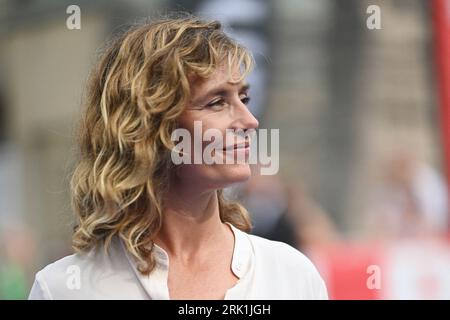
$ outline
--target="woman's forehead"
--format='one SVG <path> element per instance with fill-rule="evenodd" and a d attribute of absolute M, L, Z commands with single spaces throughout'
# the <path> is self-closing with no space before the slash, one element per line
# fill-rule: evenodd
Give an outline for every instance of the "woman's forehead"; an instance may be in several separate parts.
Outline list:
<path fill-rule="evenodd" d="M 207 91 L 213 90 L 218 87 L 237 86 L 241 85 L 245 82 L 245 78 L 242 73 L 239 67 L 234 67 L 230 68 L 226 65 L 222 65 L 215 70 L 213 72 L 209 77 L 192 76 L 190 80 L 192 95 L 201 94 Z"/>

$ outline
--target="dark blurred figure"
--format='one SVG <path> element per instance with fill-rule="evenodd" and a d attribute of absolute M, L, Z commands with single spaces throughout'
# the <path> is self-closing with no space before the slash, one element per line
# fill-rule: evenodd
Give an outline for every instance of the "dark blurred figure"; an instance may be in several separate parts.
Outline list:
<path fill-rule="evenodd" d="M 243 204 L 250 213 L 254 227 L 252 231 L 253 234 L 273 240 L 284 242 L 294 247 L 298 247 L 295 224 L 289 213 L 288 206 L 288 199 L 286 189 L 279 176 L 280 175 L 261 175 L 259 170 L 255 170 L 249 182 L 245 184 L 241 194 Z"/>
<path fill-rule="evenodd" d="M 298 249 L 307 250 L 309 247 L 317 245 L 324 246 L 335 243 L 339 238 L 335 225 L 328 214 L 299 187 L 290 186 L 283 182 L 279 175 L 261 175 L 258 169 L 255 169 L 250 180 L 245 184 L 239 192 L 240 199 L 251 215 L 254 228 L 253 227 L 252 233 L 269 239 L 284 242 Z"/>

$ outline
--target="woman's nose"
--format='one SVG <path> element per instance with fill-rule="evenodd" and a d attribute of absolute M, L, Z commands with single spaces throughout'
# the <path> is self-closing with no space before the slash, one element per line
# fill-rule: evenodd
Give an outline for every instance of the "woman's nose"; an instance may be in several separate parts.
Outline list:
<path fill-rule="evenodd" d="M 245 130 L 250 129 L 257 129 L 259 126 L 259 122 L 253 114 L 249 110 L 247 105 L 240 101 L 239 102 L 238 111 L 239 119 L 239 126 L 240 128 Z"/>

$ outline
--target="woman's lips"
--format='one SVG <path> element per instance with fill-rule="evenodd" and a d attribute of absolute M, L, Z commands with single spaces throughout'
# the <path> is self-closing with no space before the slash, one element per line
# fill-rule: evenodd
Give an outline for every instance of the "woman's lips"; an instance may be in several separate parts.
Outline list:
<path fill-rule="evenodd" d="M 250 152 L 250 146 L 249 142 L 244 142 L 246 143 L 241 143 L 232 145 L 228 147 L 224 148 L 224 153 L 227 154 L 227 157 L 234 156 L 232 157 L 238 156 L 238 159 L 241 159 L 246 162 L 249 156 Z M 240 155 L 244 158 L 240 158 L 239 154 Z M 239 164 L 241 160 L 238 160 Z"/>
<path fill-rule="evenodd" d="M 249 149 L 250 145 L 250 143 L 248 142 L 242 142 L 244 143 L 240 143 L 225 147 L 224 149 L 225 151 L 240 150 L 242 149 L 243 150 Z"/>

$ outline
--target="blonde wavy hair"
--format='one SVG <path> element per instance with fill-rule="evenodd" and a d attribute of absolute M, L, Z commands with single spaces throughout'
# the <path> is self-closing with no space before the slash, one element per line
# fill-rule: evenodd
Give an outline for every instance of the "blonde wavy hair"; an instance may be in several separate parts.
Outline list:
<path fill-rule="evenodd" d="M 224 62 L 240 68 L 242 77 L 246 76 L 253 66 L 253 59 L 248 50 L 227 36 L 218 21 L 203 21 L 195 17 L 186 15 L 177 18 L 169 17 L 143 23 L 133 27 L 114 40 L 107 48 L 90 77 L 81 119 L 76 137 L 80 158 L 71 178 L 71 204 L 77 218 L 73 236 L 73 249 L 81 253 L 101 247 L 107 251 L 113 238 L 117 236 L 122 239 L 128 251 L 138 261 L 139 271 L 148 275 L 156 265 L 152 254 L 154 237 L 162 226 L 164 204 L 163 198 L 168 186 L 169 176 L 174 167 L 171 161 L 170 154 L 173 143 L 170 138 L 172 132 L 178 125 L 177 121 L 190 97 L 191 88 L 189 79 L 192 75 L 207 78 Z M 239 203 L 224 199 L 223 190 L 218 190 L 220 217 L 223 222 L 228 222 L 247 233 L 251 227 L 248 213 Z"/>

